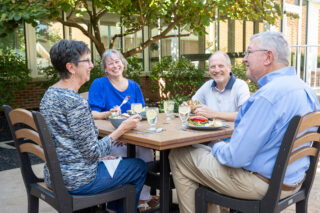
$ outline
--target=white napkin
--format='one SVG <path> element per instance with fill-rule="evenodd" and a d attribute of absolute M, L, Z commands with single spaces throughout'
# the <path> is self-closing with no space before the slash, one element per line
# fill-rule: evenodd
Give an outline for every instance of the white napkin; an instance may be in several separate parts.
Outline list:
<path fill-rule="evenodd" d="M 119 164 L 122 159 L 122 157 L 119 157 L 113 160 L 102 160 L 102 161 L 105 165 L 112 179 L 113 177 L 113 176 Z"/>

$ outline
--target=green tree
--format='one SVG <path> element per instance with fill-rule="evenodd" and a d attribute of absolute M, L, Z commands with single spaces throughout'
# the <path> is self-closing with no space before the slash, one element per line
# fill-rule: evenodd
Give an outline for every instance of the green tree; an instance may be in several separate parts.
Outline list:
<path fill-rule="evenodd" d="M 27 85 L 31 80 L 29 75 L 31 72 L 27 67 L 26 61 L 19 55 L 15 51 L 6 49 L 5 48 L 0 55 L 0 95 L 1 93 L 0 100 L 0 107 L 4 104 L 11 104 L 14 99 L 15 101 L 15 93 L 22 90 L 26 89 Z"/>
<path fill-rule="evenodd" d="M 149 29 L 160 29 L 160 33 L 139 44 L 139 46 L 122 53 L 126 58 L 140 52 L 153 43 L 165 38 L 189 36 L 192 32 L 199 35 L 205 34 L 205 27 L 208 26 L 213 19 L 218 20 L 230 18 L 236 20 L 266 21 L 272 24 L 280 16 L 281 12 L 279 5 L 272 0 L 226 0 L 224 1 L 218 0 L 119 0 L 24 0 L 0 0 L 0 35 L 4 35 L 13 30 L 24 21 L 35 26 L 39 23 L 35 21 L 44 19 L 61 22 L 63 25 L 78 28 L 85 35 L 90 38 L 95 45 L 100 55 L 104 52 L 105 48 L 102 42 L 99 24 L 100 20 L 105 14 L 110 13 L 118 15 L 121 21 L 120 25 L 124 27 L 125 30 L 119 34 L 114 35 L 108 48 L 112 48 L 116 39 L 138 32 L 145 27 L 149 27 Z M 172 30 L 178 28 L 182 30 L 186 30 L 190 33 L 174 35 L 170 34 Z M 62 19 L 62 11 L 66 13 Z"/>

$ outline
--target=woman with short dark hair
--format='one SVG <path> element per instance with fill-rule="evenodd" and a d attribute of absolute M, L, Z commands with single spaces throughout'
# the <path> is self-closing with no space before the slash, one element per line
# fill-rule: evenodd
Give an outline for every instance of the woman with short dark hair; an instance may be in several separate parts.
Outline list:
<path fill-rule="evenodd" d="M 85 42 L 68 40 L 61 40 L 54 45 L 50 51 L 51 62 L 60 74 L 60 80 L 49 88 L 41 101 L 40 107 L 40 111 L 45 118 L 52 133 L 53 142 L 56 149 L 65 185 L 71 194 L 95 194 L 118 185 L 127 183 L 132 184 L 136 187 L 136 206 L 146 177 L 147 168 L 146 164 L 140 159 L 125 158 L 120 161 L 115 171 L 108 169 L 101 159 L 104 158 L 114 158 L 108 155 L 113 147 L 113 142 L 119 138 L 123 133 L 136 127 L 140 120 L 140 116 L 132 116 L 125 121 L 113 132 L 109 135 L 99 140 L 98 139 L 98 130 L 95 124 L 87 101 L 81 97 L 78 93 L 79 88 L 90 79 L 90 71 L 94 68 L 89 55 L 90 51 Z M 108 208 L 114 211 L 121 212 L 123 211 L 122 205 L 118 201 L 108 204 Z M 45 164 L 44 171 L 45 181 L 48 186 L 51 187 L 50 175 Z"/>

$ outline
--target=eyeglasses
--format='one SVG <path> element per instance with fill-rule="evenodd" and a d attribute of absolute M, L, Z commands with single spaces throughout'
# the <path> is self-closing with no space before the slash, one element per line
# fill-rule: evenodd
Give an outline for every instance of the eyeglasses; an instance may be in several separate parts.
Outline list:
<path fill-rule="evenodd" d="M 93 62 L 89 59 L 84 59 L 86 60 L 78 60 L 77 63 L 82 62 L 87 62 L 89 64 Z"/>
<path fill-rule="evenodd" d="M 270 51 L 266 49 L 261 49 L 253 50 L 255 49 L 251 49 L 246 51 L 246 55 L 244 56 L 248 56 L 252 53 L 260 51 Z"/>

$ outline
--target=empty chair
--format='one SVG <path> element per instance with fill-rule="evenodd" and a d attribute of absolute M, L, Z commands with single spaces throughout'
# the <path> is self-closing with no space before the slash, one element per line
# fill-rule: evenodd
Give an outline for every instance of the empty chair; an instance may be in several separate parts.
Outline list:
<path fill-rule="evenodd" d="M 296 116 L 292 118 L 282 141 L 272 174 L 267 192 L 262 200 L 249 200 L 236 198 L 220 194 L 206 187 L 200 186 L 195 193 L 196 213 L 207 213 L 208 202 L 227 207 L 237 211 L 255 213 L 253 212 L 268 213 L 279 212 L 291 205 L 295 203 L 296 205 L 296 212 L 302 213 L 307 211 L 308 198 L 316 172 L 319 155 L 320 141 L 319 127 L 320 125 L 320 112 L 313 112 L 302 116 Z M 280 200 L 281 189 L 287 166 L 293 162 L 305 156 L 310 156 L 310 166 L 306 173 L 305 179 L 299 191 L 290 196 Z M 311 145 L 307 145 L 310 141 L 312 141 Z M 308 146 L 300 146 L 304 144 Z"/>
<path fill-rule="evenodd" d="M 135 186 L 127 184 L 121 185 L 97 194 L 91 195 L 70 195 L 64 184 L 61 172 L 60 166 L 52 139 L 50 131 L 42 115 L 38 112 L 31 113 L 30 111 L 23 109 L 13 109 L 8 106 L 3 106 L 4 111 L 9 124 L 10 128 L 18 153 L 20 163 L 20 167 L 27 193 L 28 199 L 28 212 L 38 212 L 39 204 L 39 198 L 43 200 L 60 212 L 72 212 L 116 200 L 123 199 L 124 208 L 125 212 L 135 212 Z M 46 162 L 49 169 L 52 185 L 52 189 L 46 186 L 43 179 L 37 177 L 32 169 L 29 157 L 30 153 L 40 158 Z"/>

